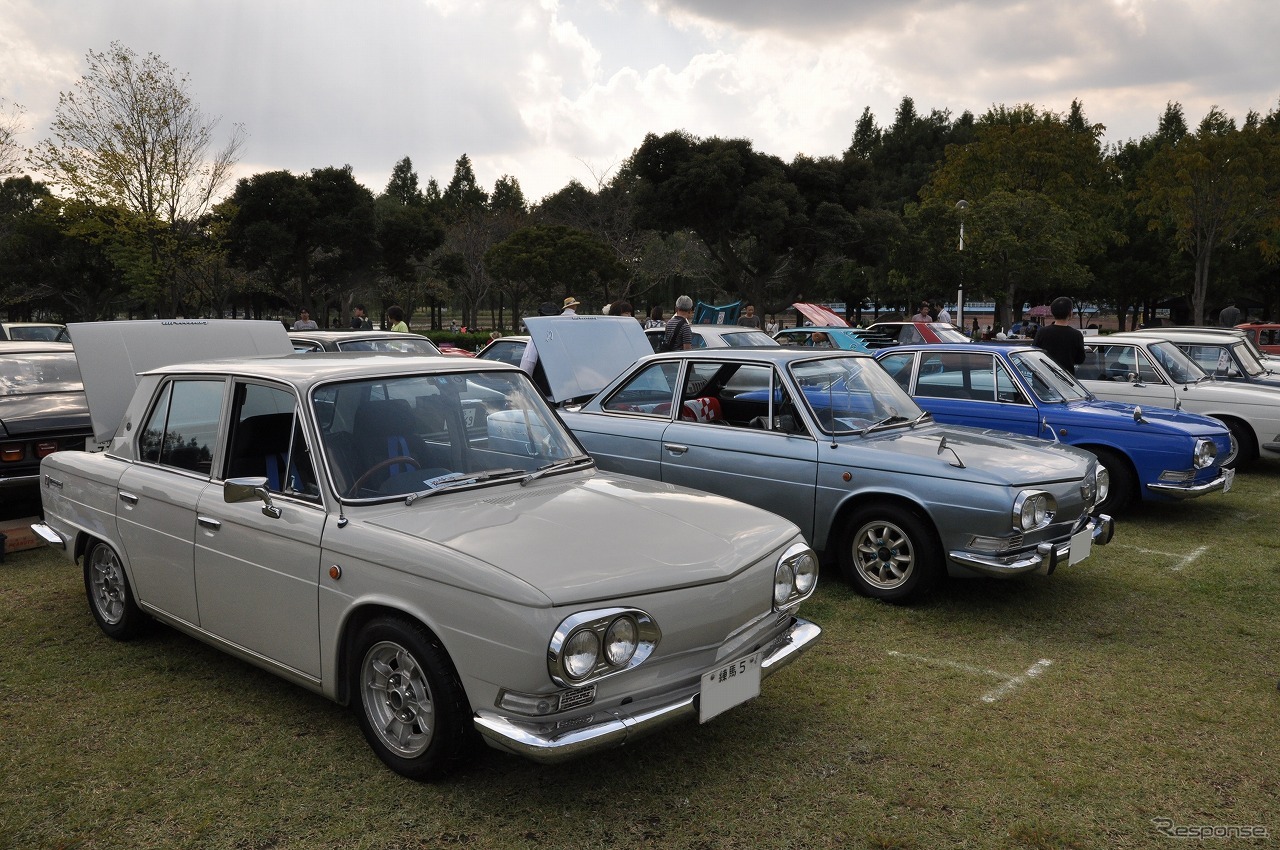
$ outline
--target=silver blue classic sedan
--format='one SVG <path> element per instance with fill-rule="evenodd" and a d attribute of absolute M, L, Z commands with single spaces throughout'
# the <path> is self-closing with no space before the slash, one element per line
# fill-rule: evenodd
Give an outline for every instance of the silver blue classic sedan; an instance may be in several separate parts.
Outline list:
<path fill-rule="evenodd" d="M 864 594 L 887 600 L 903 600 L 922 594 L 944 576 L 1047 574 L 1088 557 L 1092 545 L 1106 544 L 1112 535 L 1111 517 L 1094 512 L 1107 493 L 1107 476 L 1089 452 L 1036 440 L 935 423 L 869 355 L 780 348 L 672 352 L 642 357 L 585 404 L 560 408 L 561 417 L 602 468 L 728 496 L 774 511 L 796 523 L 814 548 L 835 556 L 844 575 Z"/>

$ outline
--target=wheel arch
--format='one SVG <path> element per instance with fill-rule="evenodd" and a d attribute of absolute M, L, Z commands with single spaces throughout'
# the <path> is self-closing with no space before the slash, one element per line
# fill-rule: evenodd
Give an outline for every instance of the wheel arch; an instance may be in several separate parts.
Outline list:
<path fill-rule="evenodd" d="M 1072 445 L 1076 447 L 1089 451 L 1097 456 L 1101 453 L 1114 456 L 1124 463 L 1131 478 L 1135 489 L 1140 491 L 1142 484 L 1138 470 L 1129 452 L 1123 448 L 1112 444 L 1086 441 Z M 1141 496 L 1140 492 L 1133 492 L 1133 496 Z"/>
<path fill-rule="evenodd" d="M 430 639 L 439 646 L 449 664 L 455 678 L 461 682 L 452 654 L 441 639 L 437 630 L 411 611 L 379 601 L 368 601 L 353 607 L 345 617 L 336 640 L 334 691 L 335 702 L 348 707 L 352 696 L 351 677 L 352 664 L 357 663 L 352 657 L 352 651 L 356 637 L 366 624 L 381 617 L 397 618 L 422 628 Z"/>
<path fill-rule="evenodd" d="M 1249 421 L 1240 417 L 1227 413 L 1215 413 L 1210 415 L 1227 426 L 1233 437 L 1238 442 L 1236 456 L 1231 463 L 1236 467 L 1250 464 L 1258 458 L 1260 453 L 1260 443 L 1257 432 Z"/>
<path fill-rule="evenodd" d="M 891 505 L 910 512 L 926 525 L 933 540 L 942 552 L 941 537 L 934 519 L 920 503 L 902 494 L 879 492 L 863 492 L 852 495 L 843 501 L 835 512 L 827 529 L 823 557 L 831 563 L 837 558 L 843 540 L 847 532 L 847 524 L 850 516 L 862 508 L 874 505 L 878 506 Z"/>

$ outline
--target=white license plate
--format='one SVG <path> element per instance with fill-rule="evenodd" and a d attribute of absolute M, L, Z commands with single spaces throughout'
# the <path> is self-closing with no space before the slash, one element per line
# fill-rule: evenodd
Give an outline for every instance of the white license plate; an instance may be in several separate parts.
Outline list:
<path fill-rule="evenodd" d="M 1086 528 L 1072 535 L 1068 561 L 1068 565 L 1073 565 L 1089 557 L 1091 551 L 1092 539 L 1092 529 Z"/>
<path fill-rule="evenodd" d="M 761 678 L 760 657 L 761 652 L 757 652 L 723 665 L 702 675 L 700 693 L 700 722 L 705 722 L 727 710 L 759 695 Z"/>
<path fill-rule="evenodd" d="M 1223 470 L 1224 476 L 1224 483 L 1222 491 L 1224 493 L 1229 492 L 1233 483 L 1235 473 L 1235 469 L 1228 469 Z"/>

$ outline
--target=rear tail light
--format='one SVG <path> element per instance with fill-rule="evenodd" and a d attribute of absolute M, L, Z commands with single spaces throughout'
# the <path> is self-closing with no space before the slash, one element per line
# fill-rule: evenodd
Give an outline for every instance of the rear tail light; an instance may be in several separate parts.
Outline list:
<path fill-rule="evenodd" d="M 0 461 L 7 462 L 12 462 L 21 461 L 25 455 L 24 446 L 21 444 L 5 444 L 0 446 Z"/>
<path fill-rule="evenodd" d="M 59 447 L 56 441 L 43 441 L 35 444 L 35 453 L 37 458 L 43 458 L 57 451 Z"/>

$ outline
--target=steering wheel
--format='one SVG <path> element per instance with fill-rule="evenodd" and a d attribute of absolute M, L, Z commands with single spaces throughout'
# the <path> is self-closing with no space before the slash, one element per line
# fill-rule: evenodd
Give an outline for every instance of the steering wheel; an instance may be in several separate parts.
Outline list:
<path fill-rule="evenodd" d="M 346 497 L 354 497 L 366 482 L 379 472 L 401 463 L 410 464 L 416 469 L 422 468 L 417 460 L 410 456 L 402 455 L 382 460 L 364 472 L 346 493 Z"/>

